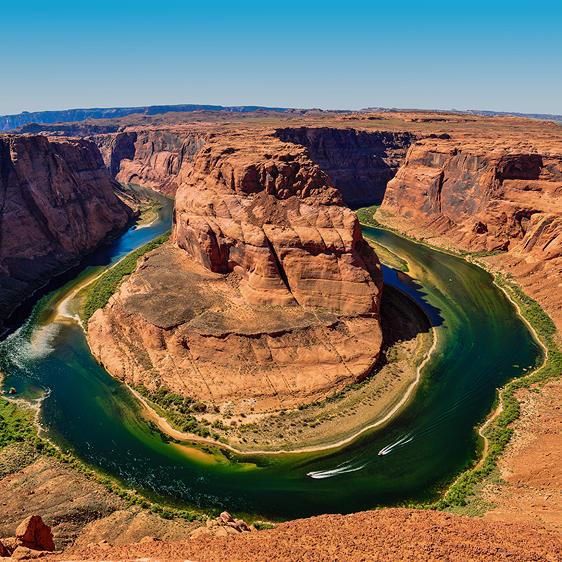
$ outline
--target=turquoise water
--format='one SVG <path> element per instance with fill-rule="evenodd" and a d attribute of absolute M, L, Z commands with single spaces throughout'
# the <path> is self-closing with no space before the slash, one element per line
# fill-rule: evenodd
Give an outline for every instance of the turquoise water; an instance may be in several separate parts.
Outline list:
<path fill-rule="evenodd" d="M 510 303 L 493 284 L 490 274 L 458 258 L 440 253 L 379 229 L 364 228 L 364 236 L 373 238 L 409 262 L 412 273 L 408 275 L 385 268 L 385 281 L 410 294 L 428 313 L 437 329 L 438 345 L 424 372 L 424 377 L 408 407 L 383 427 L 368 432 L 347 446 L 325 453 L 239 456 L 210 454 L 200 460 L 192 457 L 187 446 L 167 444 L 141 420 L 137 404 L 127 389 L 102 370 L 91 357 L 82 330 L 75 324 L 41 324 L 49 309 L 49 296 L 37 305 L 28 322 L 0 346 L 0 369 L 7 374 L 6 387 L 14 386 L 29 399 L 43 398 L 41 422 L 48 437 L 100 469 L 119 477 L 126 486 L 185 506 L 194 505 L 281 518 L 308 516 L 328 512 L 344 513 L 434 497 L 434 491 L 470 463 L 476 452 L 474 428 L 492 407 L 496 388 L 534 366 L 542 353 Z M 146 232 L 132 230 L 105 256 L 113 259 L 168 229 L 169 216 Z"/>

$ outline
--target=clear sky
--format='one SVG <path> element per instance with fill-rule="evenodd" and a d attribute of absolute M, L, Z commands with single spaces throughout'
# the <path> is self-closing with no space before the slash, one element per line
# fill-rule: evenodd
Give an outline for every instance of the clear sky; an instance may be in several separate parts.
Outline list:
<path fill-rule="evenodd" d="M 485 1 L 379 0 L 299 1 L 161 1 L 0 0 L 0 115 L 31 111 L 97 107 L 119 107 L 182 103 L 347 109 L 378 107 L 442 109 L 473 109 L 562 114 L 562 1 Z"/>

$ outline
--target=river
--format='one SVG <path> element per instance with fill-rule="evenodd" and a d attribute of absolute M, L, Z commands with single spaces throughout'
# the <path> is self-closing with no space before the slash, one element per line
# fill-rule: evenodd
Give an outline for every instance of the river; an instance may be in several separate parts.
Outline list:
<path fill-rule="evenodd" d="M 185 444 L 166 443 L 139 415 L 139 405 L 128 390 L 99 367 L 90 354 L 83 331 L 77 323 L 53 318 L 53 306 L 75 287 L 171 226 L 171 202 L 166 200 L 158 221 L 148 227 L 132 229 L 116 242 L 88 257 L 82 267 L 66 275 L 75 278 L 45 295 L 34 307 L 25 323 L 0 344 L 0 370 L 6 373 L 5 388 L 16 387 L 20 396 L 41 406 L 39 420 L 45 436 L 101 471 L 119 478 L 126 487 L 177 506 L 226 509 L 233 512 L 275 518 L 304 517 L 327 512 L 347 513 L 375 507 L 435 499 L 437 491 L 474 460 L 478 446 L 474 429 L 491 409 L 497 389 L 508 380 L 528 372 L 541 360 L 542 351 L 513 307 L 485 271 L 461 259 L 420 245 L 384 230 L 364 227 L 364 237 L 371 237 L 407 261 L 411 270 L 406 274 L 384 267 L 385 281 L 408 293 L 429 314 L 438 334 L 437 347 L 424 368 L 422 380 L 408 406 L 385 425 L 364 434 L 354 442 L 335 450 L 312 454 L 234 455 L 211 447 L 199 452 Z"/>

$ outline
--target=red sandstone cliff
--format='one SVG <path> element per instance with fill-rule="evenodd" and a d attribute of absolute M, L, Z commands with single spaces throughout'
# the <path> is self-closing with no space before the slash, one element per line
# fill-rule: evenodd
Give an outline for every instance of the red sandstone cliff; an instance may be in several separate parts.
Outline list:
<path fill-rule="evenodd" d="M 370 131 L 351 128 L 317 127 L 288 127 L 275 130 L 276 136 L 286 142 L 292 142 L 306 147 L 314 161 L 330 178 L 334 185 L 342 194 L 344 202 L 349 206 L 371 205 L 382 201 L 388 181 L 393 178 L 400 165 L 404 162 L 407 150 L 420 135 L 412 132 Z"/>
<path fill-rule="evenodd" d="M 406 161 L 388 187 L 381 210 L 412 219 L 419 226 L 435 234 L 444 235 L 464 249 L 475 251 L 506 250 L 489 261 L 515 274 L 527 292 L 540 301 L 558 324 L 562 328 L 562 300 L 559 286 L 562 267 L 562 140 L 555 136 L 524 138 L 519 134 L 449 139 L 425 139 L 414 144 L 409 150 Z"/>
<path fill-rule="evenodd" d="M 356 215 L 341 204 L 341 196 L 324 173 L 310 159 L 305 149 L 264 135 L 233 135 L 211 139 L 196 159 L 193 170 L 177 192 L 172 246 L 165 247 L 148 256 L 105 308 L 90 319 L 88 338 L 93 353 L 113 376 L 152 387 L 159 382 L 172 390 L 220 405 L 234 402 L 241 411 L 251 407 L 257 410 L 312 401 L 367 375 L 378 356 L 382 339 L 378 316 L 382 275 L 377 257 L 363 240 Z"/>
<path fill-rule="evenodd" d="M 208 135 L 207 131 L 186 127 L 145 128 L 137 127 L 129 127 L 125 131 L 111 134 L 90 137 L 99 147 L 105 162 L 112 174 L 118 181 L 148 186 L 169 196 L 174 196 L 178 187 L 190 172 L 195 155 L 203 145 Z"/>
<path fill-rule="evenodd" d="M 77 260 L 80 255 L 91 250 L 109 234 L 124 227 L 132 217 L 133 212 L 116 197 L 114 190 L 119 188 L 106 169 L 98 149 L 92 142 L 76 139 L 49 139 L 43 136 L 22 136 L 2 135 L 0 141 L 0 318 L 5 318 L 17 302 L 52 275 Z"/>

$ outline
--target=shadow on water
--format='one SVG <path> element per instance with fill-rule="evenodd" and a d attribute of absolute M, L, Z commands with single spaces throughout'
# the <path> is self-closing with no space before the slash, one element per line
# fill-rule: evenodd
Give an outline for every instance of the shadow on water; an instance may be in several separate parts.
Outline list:
<path fill-rule="evenodd" d="M 427 297 L 427 292 L 421 284 L 417 282 L 405 272 L 398 271 L 384 265 L 382 265 L 384 282 L 385 284 L 380 305 L 384 306 L 385 300 L 385 293 L 393 291 L 388 291 L 389 287 L 399 288 L 399 290 L 407 295 L 426 313 L 434 327 L 442 326 L 444 322 L 440 309 L 430 303 Z"/>

